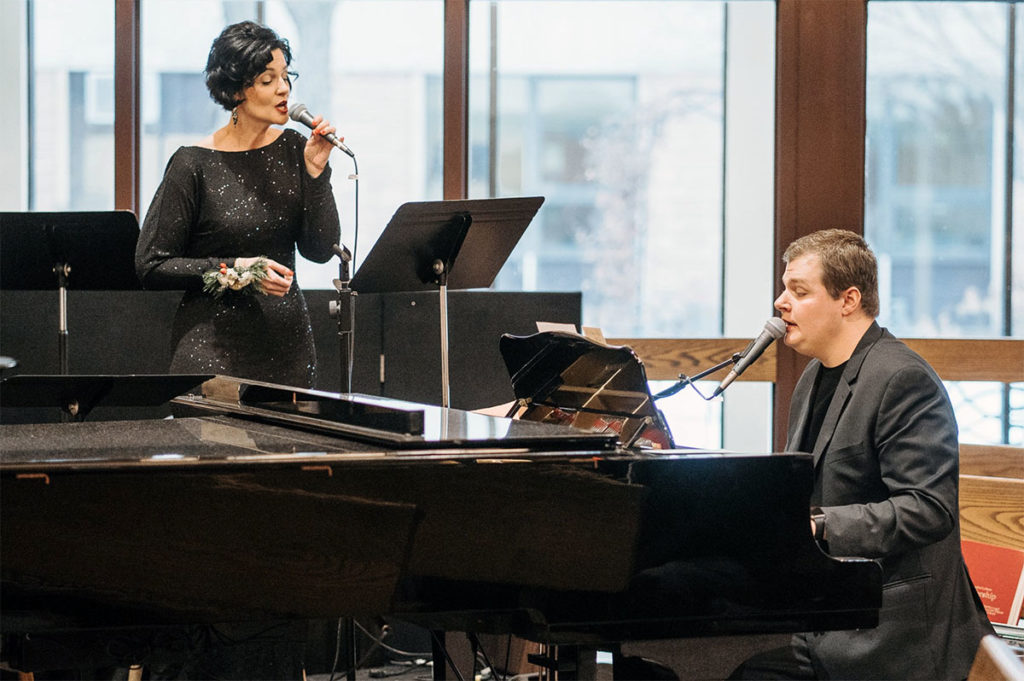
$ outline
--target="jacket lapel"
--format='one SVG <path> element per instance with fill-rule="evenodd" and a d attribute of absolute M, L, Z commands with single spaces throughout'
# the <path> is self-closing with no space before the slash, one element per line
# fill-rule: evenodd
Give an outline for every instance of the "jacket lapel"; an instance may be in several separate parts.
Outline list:
<path fill-rule="evenodd" d="M 872 346 L 883 336 L 883 330 L 874 321 L 860 340 L 851 357 L 848 361 L 831 400 L 813 449 L 813 461 L 815 468 L 830 443 L 852 393 L 853 388 L 865 359 Z M 801 419 L 806 423 L 806 415 Z"/>
<path fill-rule="evenodd" d="M 814 467 L 817 465 L 823 453 L 831 440 L 852 391 L 852 388 L 845 369 L 843 375 L 839 380 L 818 434 L 813 450 L 813 457 Z"/>
<path fill-rule="evenodd" d="M 803 439 L 803 433 L 807 426 L 809 418 L 809 405 L 810 393 L 814 382 L 811 377 L 818 369 L 818 361 L 813 359 L 799 381 L 794 391 L 791 403 L 790 420 L 787 436 L 787 441 L 784 451 L 796 451 Z"/>

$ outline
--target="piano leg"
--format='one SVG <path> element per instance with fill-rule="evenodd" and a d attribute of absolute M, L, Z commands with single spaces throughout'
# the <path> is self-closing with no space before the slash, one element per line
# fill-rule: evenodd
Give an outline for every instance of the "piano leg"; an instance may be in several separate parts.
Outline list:
<path fill-rule="evenodd" d="M 433 681 L 446 681 L 452 678 L 462 681 L 466 681 L 467 677 L 460 670 L 465 669 L 469 670 L 468 680 L 473 681 L 475 677 L 475 656 L 476 652 L 466 636 L 457 632 L 431 631 L 433 670 Z"/>
<path fill-rule="evenodd" d="M 543 647 L 542 652 L 538 654 L 531 654 L 527 657 L 529 662 L 542 668 L 542 677 L 551 681 L 584 681 L 597 679 L 597 650 L 591 647 L 570 645 L 548 645 Z"/>
<path fill-rule="evenodd" d="M 578 679 L 582 680 L 597 679 L 597 650 L 589 647 L 573 646 L 571 651 L 575 660 L 575 676 L 563 676 L 559 679 Z"/>
<path fill-rule="evenodd" d="M 357 655 L 357 646 L 354 622 L 353 618 L 349 617 L 343 617 L 338 624 L 340 628 L 339 635 L 341 638 L 342 649 L 345 655 L 344 662 L 344 667 L 346 671 L 346 677 L 347 681 L 355 681 L 356 677 Z"/>

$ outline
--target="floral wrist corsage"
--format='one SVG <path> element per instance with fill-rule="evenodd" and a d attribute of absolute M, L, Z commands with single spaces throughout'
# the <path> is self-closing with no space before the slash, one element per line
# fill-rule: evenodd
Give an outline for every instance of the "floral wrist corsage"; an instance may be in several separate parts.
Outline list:
<path fill-rule="evenodd" d="M 203 273 L 203 291 L 212 294 L 215 298 L 219 298 L 228 290 L 244 294 L 266 294 L 260 282 L 268 276 L 267 267 L 267 259 L 261 255 L 253 264 L 247 267 L 228 267 L 225 263 L 221 262 L 218 269 L 212 269 Z"/>

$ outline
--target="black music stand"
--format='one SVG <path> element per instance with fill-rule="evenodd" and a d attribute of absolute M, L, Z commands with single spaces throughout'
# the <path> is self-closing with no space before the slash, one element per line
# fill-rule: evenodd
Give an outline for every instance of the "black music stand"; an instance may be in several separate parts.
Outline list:
<path fill-rule="evenodd" d="M 90 411 L 97 406 L 132 407 L 159 406 L 213 378 L 213 375 L 40 375 L 21 374 L 0 380 L 0 407 L 9 408 L 58 407 L 78 421 L 83 421 Z"/>
<path fill-rule="evenodd" d="M 141 288 L 134 267 L 134 258 L 139 229 L 137 218 L 132 211 L 119 210 L 107 212 L 48 212 L 0 213 L 0 290 L 58 290 L 59 302 L 58 350 L 61 374 L 69 374 L 67 312 L 67 288 L 87 290 L 133 290 Z"/>
<path fill-rule="evenodd" d="M 448 407 L 450 403 L 448 360 L 448 332 L 447 291 L 449 287 L 456 289 L 487 288 L 493 281 L 544 201 L 543 197 L 480 199 L 406 203 L 400 206 L 352 279 L 351 288 L 359 293 L 403 292 L 438 289 L 440 312 L 442 393 L 441 407 Z M 461 255 L 459 266 L 455 266 L 456 258 Z"/>

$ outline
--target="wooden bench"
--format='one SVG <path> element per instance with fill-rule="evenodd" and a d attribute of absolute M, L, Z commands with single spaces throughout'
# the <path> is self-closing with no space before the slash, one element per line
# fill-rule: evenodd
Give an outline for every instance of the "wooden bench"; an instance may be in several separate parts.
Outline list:
<path fill-rule="evenodd" d="M 1024 447 L 1018 447 L 1002 445 L 982 445 L 961 443 L 960 448 L 960 474 L 1020 479 L 1024 479 Z"/>
<path fill-rule="evenodd" d="M 970 445 L 962 444 L 960 450 L 960 513 L 962 538 L 1011 548 L 1024 549 L 1024 448 L 1007 446 Z"/>

